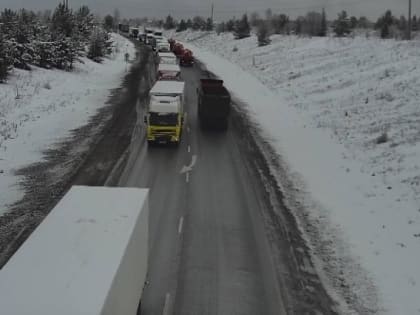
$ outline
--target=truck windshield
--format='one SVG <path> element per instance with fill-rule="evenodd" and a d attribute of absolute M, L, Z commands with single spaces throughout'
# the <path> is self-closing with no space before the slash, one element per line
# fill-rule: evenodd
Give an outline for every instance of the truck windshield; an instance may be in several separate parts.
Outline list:
<path fill-rule="evenodd" d="M 150 125 L 165 126 L 176 126 L 178 121 L 177 117 L 177 113 L 164 113 L 166 114 L 150 112 L 149 121 Z"/>

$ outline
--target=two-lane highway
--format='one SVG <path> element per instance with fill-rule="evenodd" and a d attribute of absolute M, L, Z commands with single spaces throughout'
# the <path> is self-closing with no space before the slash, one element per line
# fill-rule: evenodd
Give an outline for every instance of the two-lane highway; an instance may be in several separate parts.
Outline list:
<path fill-rule="evenodd" d="M 274 271 L 259 216 L 260 200 L 255 192 L 256 186 L 255 179 L 250 177 L 242 160 L 234 130 L 230 129 L 225 133 L 206 131 L 201 130 L 198 124 L 196 106 L 197 102 L 196 89 L 202 74 L 200 68 L 183 68 L 182 78 L 186 83 L 186 104 L 187 118 L 181 145 L 177 148 L 167 147 L 148 147 L 143 135 L 144 129 L 138 127 L 138 134 L 134 136 L 129 160 L 118 185 L 150 188 L 150 238 L 149 283 L 144 292 L 142 303 L 142 314 L 161 314 L 165 311 L 169 314 L 282 314 L 282 303 L 275 280 Z M 144 104 L 139 104 L 139 123 L 142 119 Z"/>
<path fill-rule="evenodd" d="M 149 188 L 150 225 L 149 283 L 144 290 L 142 300 L 142 315 L 177 314 L 181 315 L 284 314 L 334 314 L 333 303 L 323 288 L 316 274 L 308 272 L 305 246 L 294 221 L 283 206 L 273 208 L 272 197 L 267 189 L 268 182 L 257 174 L 266 167 L 253 141 L 244 141 L 252 132 L 246 132 L 246 122 L 240 114 L 233 115 L 227 132 L 204 131 L 200 128 L 197 117 L 197 90 L 199 79 L 207 76 L 197 65 L 192 68 L 183 68 L 181 78 L 186 84 L 186 120 L 181 143 L 178 147 L 147 147 L 143 118 L 147 100 L 142 96 L 137 106 L 138 120 L 129 151 L 129 157 L 119 182 L 120 186 Z M 279 211 L 285 212 L 284 218 L 266 216 Z M 144 95 L 144 90 L 138 93 Z"/>

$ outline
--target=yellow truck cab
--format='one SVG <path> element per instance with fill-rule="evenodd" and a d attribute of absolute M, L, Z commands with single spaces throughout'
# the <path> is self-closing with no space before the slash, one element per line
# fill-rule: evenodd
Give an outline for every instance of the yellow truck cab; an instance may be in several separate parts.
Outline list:
<path fill-rule="evenodd" d="M 156 143 L 168 143 L 179 144 L 181 137 L 184 118 L 184 95 L 185 83 L 180 81 L 157 81 L 149 92 L 150 98 L 148 109 L 144 119 L 147 128 L 147 140 L 149 144 Z"/>

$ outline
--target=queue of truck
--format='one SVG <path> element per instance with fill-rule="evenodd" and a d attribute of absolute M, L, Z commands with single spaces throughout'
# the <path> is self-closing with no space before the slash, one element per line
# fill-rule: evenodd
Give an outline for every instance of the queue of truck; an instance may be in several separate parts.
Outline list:
<path fill-rule="evenodd" d="M 182 44 L 172 39 L 166 40 L 160 31 L 154 31 L 146 28 L 144 34 L 146 34 L 146 40 L 145 44 L 150 45 L 157 53 L 158 64 L 157 69 L 157 80 L 149 92 L 149 104 L 144 119 L 146 126 L 146 136 L 148 144 L 162 143 L 178 145 L 181 141 L 183 128 L 185 120 L 185 83 L 181 79 L 181 71 L 180 66 L 194 66 L 194 61 L 193 52 L 189 49 L 184 48 Z M 197 89 L 198 107 L 198 117 L 201 127 L 207 129 L 212 129 L 227 130 L 231 104 L 230 94 L 224 86 L 222 80 L 208 79 L 201 79 Z"/>

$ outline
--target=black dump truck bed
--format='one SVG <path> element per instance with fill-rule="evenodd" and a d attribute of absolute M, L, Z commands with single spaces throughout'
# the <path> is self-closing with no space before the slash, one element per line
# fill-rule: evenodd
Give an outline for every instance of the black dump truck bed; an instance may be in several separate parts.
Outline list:
<path fill-rule="evenodd" d="M 197 90 L 198 96 L 198 115 L 202 127 L 221 129 L 226 130 L 228 126 L 228 118 L 230 113 L 231 101 L 230 93 L 228 91 L 223 85 L 223 81 L 214 79 L 200 79 L 200 86 Z"/>

